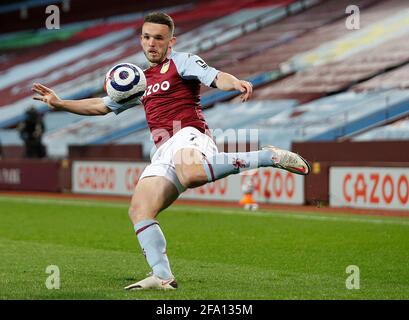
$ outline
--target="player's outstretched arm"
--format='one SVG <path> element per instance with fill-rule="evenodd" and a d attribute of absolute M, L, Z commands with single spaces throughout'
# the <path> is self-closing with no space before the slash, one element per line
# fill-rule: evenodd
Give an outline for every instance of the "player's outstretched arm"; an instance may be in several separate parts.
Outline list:
<path fill-rule="evenodd" d="M 84 115 L 103 115 L 108 113 L 112 111 L 104 103 L 102 98 L 95 98 L 76 100 L 64 100 L 60 99 L 54 91 L 47 87 L 39 83 L 33 83 L 32 91 L 36 92 L 38 95 L 34 96 L 33 99 L 46 103 L 51 109 L 67 111 L 73 113 Z"/>
<path fill-rule="evenodd" d="M 253 88 L 251 83 L 247 81 L 238 79 L 234 76 L 228 73 L 223 72 L 219 72 L 217 75 L 214 83 L 218 89 L 223 90 L 229 91 L 230 90 L 237 90 L 241 92 L 241 101 L 244 102 L 248 100 L 251 96 L 253 91 Z"/>

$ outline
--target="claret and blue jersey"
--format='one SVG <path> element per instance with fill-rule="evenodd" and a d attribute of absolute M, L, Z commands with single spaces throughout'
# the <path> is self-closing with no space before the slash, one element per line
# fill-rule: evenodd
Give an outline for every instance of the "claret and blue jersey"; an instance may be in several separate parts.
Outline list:
<path fill-rule="evenodd" d="M 140 101 L 136 99 L 121 105 L 111 100 L 108 96 L 103 98 L 105 103 L 111 110 L 117 114 L 129 108 L 141 103 L 144 105 L 147 121 L 155 143 L 158 146 L 165 142 L 162 132 L 166 130 L 169 137 L 173 135 L 175 131 L 188 126 L 194 127 L 204 133 L 209 129 L 203 115 L 202 109 L 200 105 L 200 84 L 202 83 L 207 86 L 211 86 L 219 71 L 216 69 L 208 66 L 199 56 L 188 53 L 178 52 L 172 50 L 171 54 L 162 63 L 144 70 L 147 81 L 147 87 L 144 94 L 140 99 Z"/>

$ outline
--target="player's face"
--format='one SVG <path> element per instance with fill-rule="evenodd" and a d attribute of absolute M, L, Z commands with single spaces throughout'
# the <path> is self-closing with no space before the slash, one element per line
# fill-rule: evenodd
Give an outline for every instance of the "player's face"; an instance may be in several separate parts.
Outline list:
<path fill-rule="evenodd" d="M 145 56 L 152 66 L 160 63 L 166 59 L 168 51 L 174 44 L 177 39 L 171 35 L 169 27 L 167 25 L 145 22 L 142 27 L 141 43 Z"/>

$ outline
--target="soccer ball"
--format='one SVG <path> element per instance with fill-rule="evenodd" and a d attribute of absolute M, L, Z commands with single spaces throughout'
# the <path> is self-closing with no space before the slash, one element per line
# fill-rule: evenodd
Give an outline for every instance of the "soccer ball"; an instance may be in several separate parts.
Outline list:
<path fill-rule="evenodd" d="M 124 103 L 133 99 L 141 97 L 143 95 L 146 88 L 146 78 L 142 69 L 135 65 L 130 63 L 120 63 L 111 68 L 107 73 L 105 79 L 105 83 L 104 88 L 109 97 L 114 101 L 118 103 Z"/>

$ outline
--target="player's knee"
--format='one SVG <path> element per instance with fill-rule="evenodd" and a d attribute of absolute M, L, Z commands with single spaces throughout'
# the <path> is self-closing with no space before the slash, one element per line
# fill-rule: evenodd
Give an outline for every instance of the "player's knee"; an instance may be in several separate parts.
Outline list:
<path fill-rule="evenodd" d="M 128 211 L 128 215 L 131 221 L 135 224 L 143 220 L 151 219 L 155 218 L 158 212 L 155 212 L 155 210 L 150 209 L 138 203 L 135 203 L 130 206 Z"/>
<path fill-rule="evenodd" d="M 133 204 L 129 207 L 128 211 L 128 215 L 131 221 L 133 221 L 137 219 L 139 211 L 139 206 L 137 204 Z"/>

